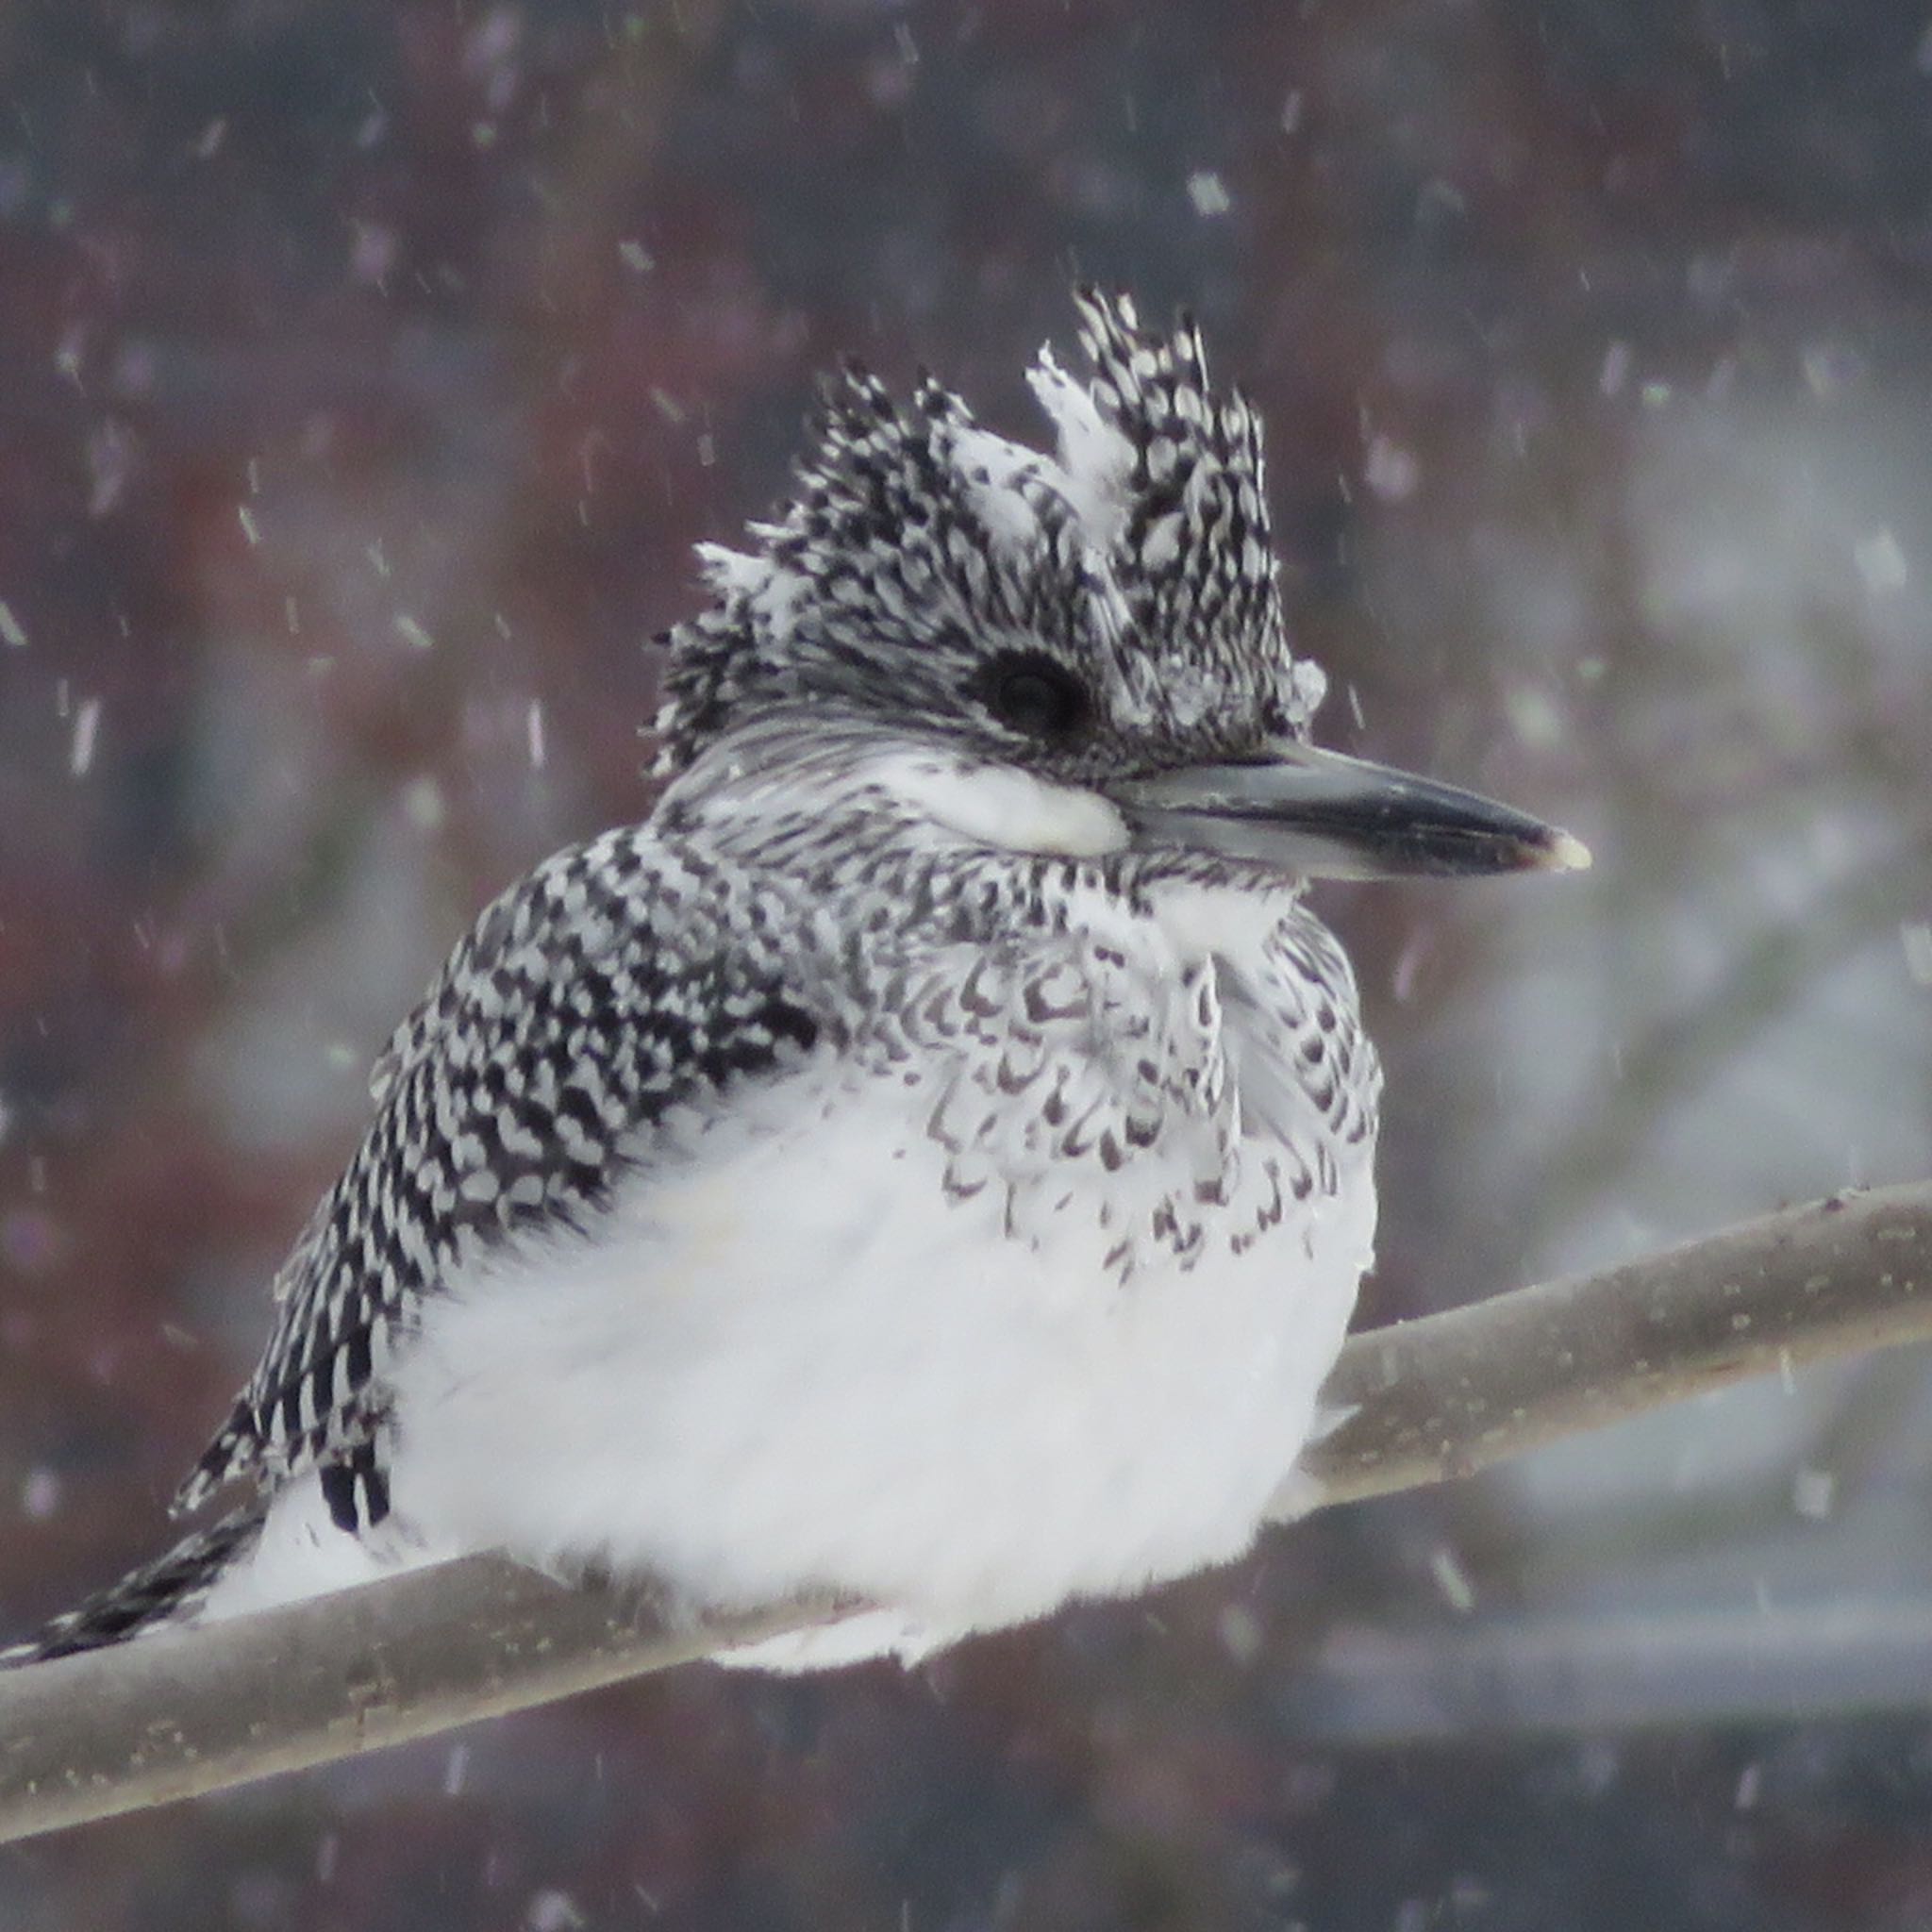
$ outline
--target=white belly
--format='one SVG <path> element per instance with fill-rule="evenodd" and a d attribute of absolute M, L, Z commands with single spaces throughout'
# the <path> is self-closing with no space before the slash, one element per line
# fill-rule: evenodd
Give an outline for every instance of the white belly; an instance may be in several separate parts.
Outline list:
<path fill-rule="evenodd" d="M 1167 1258 L 1120 1284 L 1102 1265 L 1112 1238 L 1088 1200 L 1072 1200 L 1034 1247 L 1005 1235 L 991 1195 L 945 1206 L 941 1152 L 919 1130 L 911 1099 L 877 1086 L 824 1111 L 808 1095 L 788 1125 L 736 1136 L 681 1173 L 655 1172 L 622 1192 L 595 1247 L 569 1239 L 492 1257 L 424 1308 L 421 1336 L 395 1365 L 391 1490 L 395 1515 L 437 1554 L 496 1547 L 541 1567 L 597 1566 L 667 1579 L 700 1604 L 762 1604 L 810 1587 L 850 1591 L 892 1610 L 856 1647 L 912 1649 L 1042 1614 L 1073 1596 L 1120 1594 L 1241 1554 L 1306 1441 L 1371 1247 L 1374 1199 L 1365 1161 L 1237 1256 L 1217 1229 L 1191 1270 Z M 762 1647 L 758 1662 L 831 1662 L 854 1652 L 852 1631 L 792 1653 Z"/>

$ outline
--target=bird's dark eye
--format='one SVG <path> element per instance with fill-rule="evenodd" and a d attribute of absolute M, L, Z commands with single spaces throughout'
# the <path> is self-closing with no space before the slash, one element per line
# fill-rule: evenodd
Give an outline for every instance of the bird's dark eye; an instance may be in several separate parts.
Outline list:
<path fill-rule="evenodd" d="M 1076 676 L 1054 659 L 1040 654 L 1014 653 L 1001 657 L 991 664 L 985 685 L 987 703 L 996 718 L 1011 729 L 1045 741 L 1068 739 L 1087 719 L 1089 708 L 1088 693 Z"/>

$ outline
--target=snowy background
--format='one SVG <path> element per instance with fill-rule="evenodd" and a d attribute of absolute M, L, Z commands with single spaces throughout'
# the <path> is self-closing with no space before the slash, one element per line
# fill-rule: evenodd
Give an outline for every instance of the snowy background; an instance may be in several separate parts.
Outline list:
<path fill-rule="evenodd" d="M 1598 855 L 1583 879 L 1331 892 L 1390 1070 L 1383 1253 L 1363 1313 L 1380 1321 L 1646 1249 L 1787 1201 L 1932 1171 L 1932 14 L 1898 0 L 79 0 L 0 17 L 0 1624 L 19 1630 L 158 1546 L 164 1503 L 261 1345 L 272 1270 L 363 1120 L 368 1059 L 481 902 L 557 843 L 641 812 L 652 632 L 694 607 L 688 546 L 770 508 L 819 367 L 851 349 L 899 381 L 930 363 L 1009 432 L 1032 429 L 1021 372 L 1085 275 L 1195 310 L 1270 422 L 1274 498 L 1300 639 L 1334 674 L 1326 740 L 1493 791 L 1578 830 Z M 1932 1919 L 1932 1385 L 1910 1351 L 1688 1407 L 1459 1487 L 1318 1517 L 1230 1573 L 968 1647 L 928 1668 L 774 1685 L 699 1668 L 341 1769 L 0 1852 L 0 1924 L 25 1932 L 693 1928 L 1710 1928 L 1903 1932 Z"/>

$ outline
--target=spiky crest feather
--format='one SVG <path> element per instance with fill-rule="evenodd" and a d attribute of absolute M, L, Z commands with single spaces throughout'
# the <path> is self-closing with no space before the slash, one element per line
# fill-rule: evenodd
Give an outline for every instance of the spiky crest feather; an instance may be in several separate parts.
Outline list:
<path fill-rule="evenodd" d="M 751 525 L 752 551 L 703 545 L 698 553 L 717 607 L 669 633 L 659 771 L 679 771 L 755 692 L 783 697 L 816 666 L 891 652 L 909 671 L 962 635 L 993 632 L 1077 655 L 1106 649 L 1149 726 L 1191 728 L 1241 681 L 1272 673 L 1273 691 L 1258 694 L 1284 732 L 1303 733 L 1324 692 L 1322 673 L 1290 656 L 1269 527 L 1260 420 L 1241 392 L 1214 393 L 1198 328 L 1187 316 L 1165 337 L 1141 328 L 1130 299 L 1085 290 L 1076 297 L 1087 378 L 1071 376 L 1044 348 L 1028 378 L 1058 436 L 1051 457 L 980 427 L 959 396 L 923 375 L 904 406 L 857 362 L 827 385 L 792 499 L 774 522 Z"/>

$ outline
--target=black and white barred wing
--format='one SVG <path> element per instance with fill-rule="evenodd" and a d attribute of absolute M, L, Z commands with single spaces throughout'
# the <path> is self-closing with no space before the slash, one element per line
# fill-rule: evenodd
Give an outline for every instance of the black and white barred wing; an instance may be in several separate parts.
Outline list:
<path fill-rule="evenodd" d="M 228 1420 L 180 1491 L 176 1509 L 192 1508 L 232 1476 L 275 1482 L 318 1466 L 332 1516 L 346 1528 L 380 1520 L 389 1505 L 379 1443 L 387 1361 L 408 1342 L 420 1307 L 476 1251 L 528 1232 L 593 1225 L 617 1178 L 647 1155 L 652 1128 L 669 1108 L 738 1076 L 775 1070 L 812 1048 L 821 1024 L 784 987 L 779 957 L 758 939 L 785 922 L 752 888 L 690 858 L 678 858 L 643 826 L 616 831 L 555 857 L 489 907 L 381 1058 L 372 1080 L 378 1111 L 348 1167 L 319 1206 L 276 1282 L 279 1314 L 268 1350 Z"/>

